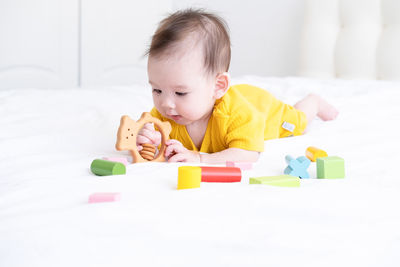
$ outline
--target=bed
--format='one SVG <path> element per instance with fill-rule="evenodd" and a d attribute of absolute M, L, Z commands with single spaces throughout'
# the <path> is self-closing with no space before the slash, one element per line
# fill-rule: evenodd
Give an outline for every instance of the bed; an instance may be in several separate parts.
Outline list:
<path fill-rule="evenodd" d="M 92 160 L 106 156 L 128 157 L 129 153 L 116 151 L 114 147 L 121 114 L 129 114 L 133 119 L 152 107 L 150 92 L 146 84 L 140 84 L 130 87 L 114 87 L 102 90 L 86 89 L 52 90 L 29 89 L 4 91 L 0 92 L 0 146 L 1 150 L 0 187 L 0 266 L 180 266 L 329 266 L 398 266 L 400 245 L 399 176 L 396 166 L 400 160 L 397 125 L 400 117 L 400 82 L 323 80 L 296 77 L 272 78 L 247 76 L 234 79 L 233 83 L 251 83 L 269 90 L 279 98 L 290 103 L 310 92 L 319 93 L 338 107 L 340 114 L 337 120 L 328 122 L 314 121 L 306 135 L 266 141 L 265 151 L 251 170 L 243 171 L 241 183 L 202 183 L 200 189 L 177 190 L 177 168 L 185 163 L 145 163 L 128 165 L 126 175 L 101 177 L 93 175 L 89 168 Z M 316 179 L 315 162 L 309 167 L 310 179 L 302 179 L 300 188 L 288 188 L 249 184 L 249 177 L 281 175 L 286 166 L 285 155 L 302 156 L 308 146 L 316 146 L 345 159 L 346 179 Z M 88 196 L 95 192 L 121 192 L 121 201 L 108 203 L 88 204 Z"/>
<path fill-rule="evenodd" d="M 346 35 L 340 35 L 340 28 L 335 22 L 318 24 L 333 30 L 333 35 L 320 28 L 305 28 L 300 73 L 311 77 L 269 77 L 249 76 L 233 77 L 233 84 L 248 83 L 264 88 L 280 99 L 292 104 L 309 93 L 318 93 L 337 107 L 341 113 L 335 121 L 313 121 L 305 135 L 265 141 L 265 150 L 251 170 L 243 171 L 241 183 L 202 183 L 199 189 L 177 190 L 177 169 L 186 163 L 144 163 L 128 165 L 126 175 L 96 177 L 90 170 L 92 160 L 104 157 L 129 157 L 129 152 L 115 150 L 116 136 L 121 116 L 125 114 L 137 120 L 143 111 L 149 111 L 152 105 L 150 88 L 143 80 L 129 87 L 75 88 L 48 90 L 38 88 L 2 90 L 0 96 L 0 266 L 10 267 L 31 266 L 253 266 L 400 266 L 400 179 L 397 167 L 400 161 L 399 150 L 400 86 L 398 69 L 391 67 L 397 65 L 397 50 L 379 50 L 393 54 L 392 61 L 379 54 L 377 64 L 369 57 L 360 57 L 366 61 L 357 67 L 355 57 L 345 63 L 344 58 L 355 53 L 344 49 L 351 46 L 318 43 L 323 49 L 311 54 L 320 30 L 330 36 L 319 40 L 336 42 L 332 36 L 343 38 L 339 43 L 347 43 Z M 251 177 L 281 175 L 286 166 L 285 155 L 303 156 L 308 146 L 320 147 L 330 155 L 342 157 L 345 161 L 345 179 L 316 179 L 316 165 L 312 162 L 308 170 L 311 178 L 302 180 L 299 188 L 290 188 L 248 184 Z M 88 196 L 96 192 L 118 192 L 122 196 L 119 202 L 88 204 Z M 319 5 L 317 1 L 308 1 L 307 18 L 328 19 L 328 15 L 319 16 L 321 9 L 328 9 L 328 5 Z M 393 44 L 393 30 L 385 38 L 381 44 Z M 367 7 L 380 1 L 365 1 Z M 331 6 L 330 11 L 337 12 L 337 6 Z M 370 45 L 365 54 L 371 55 Z M 314 25 L 310 19 L 305 25 Z"/>

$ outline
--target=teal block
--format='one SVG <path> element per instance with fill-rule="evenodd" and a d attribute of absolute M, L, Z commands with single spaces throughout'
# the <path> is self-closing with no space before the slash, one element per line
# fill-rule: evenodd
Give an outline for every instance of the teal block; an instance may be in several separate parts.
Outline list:
<path fill-rule="evenodd" d="M 276 186 L 287 187 L 299 187 L 300 185 L 300 178 L 298 177 L 293 176 L 289 175 L 281 175 L 279 176 L 271 176 L 255 177 L 251 177 L 249 181 L 250 184 L 263 184 Z"/>
<path fill-rule="evenodd" d="M 296 159 L 288 155 L 285 158 L 285 159 L 288 165 L 284 170 L 284 174 L 288 175 L 295 176 L 302 178 L 309 178 L 309 174 L 308 174 L 307 170 L 310 164 L 310 160 L 306 157 L 305 156 L 301 156 Z"/>
<path fill-rule="evenodd" d="M 330 179 L 345 178 L 344 159 L 337 156 L 331 156 L 327 157 L 317 158 L 317 178 L 323 179 Z"/>
<path fill-rule="evenodd" d="M 126 174 L 126 168 L 124 164 L 119 162 L 115 162 L 99 159 L 95 159 L 91 164 L 91 171 L 95 174 L 99 176 L 115 175 L 119 175 Z"/>

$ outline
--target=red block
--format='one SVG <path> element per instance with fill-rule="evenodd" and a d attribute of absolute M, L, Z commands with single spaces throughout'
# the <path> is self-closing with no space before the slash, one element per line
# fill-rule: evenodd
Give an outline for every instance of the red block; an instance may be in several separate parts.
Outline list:
<path fill-rule="evenodd" d="M 201 176 L 202 174 L 201 181 L 204 182 L 240 182 L 241 180 L 241 169 L 236 167 L 212 167 L 206 166 L 208 167 L 200 167 L 201 169 Z"/>

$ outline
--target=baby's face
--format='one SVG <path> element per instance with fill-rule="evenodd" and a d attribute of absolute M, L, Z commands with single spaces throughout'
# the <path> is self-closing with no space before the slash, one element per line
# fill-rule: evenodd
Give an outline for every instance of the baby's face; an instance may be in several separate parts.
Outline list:
<path fill-rule="evenodd" d="M 207 120 L 212 112 L 215 101 L 215 77 L 206 73 L 203 65 L 204 59 L 200 49 L 193 49 L 184 53 L 179 53 L 180 55 L 167 56 L 159 58 L 149 57 L 148 64 L 148 72 L 149 82 L 152 87 L 153 101 L 156 108 L 163 116 L 173 120 L 179 124 L 188 125 L 198 121 Z"/>

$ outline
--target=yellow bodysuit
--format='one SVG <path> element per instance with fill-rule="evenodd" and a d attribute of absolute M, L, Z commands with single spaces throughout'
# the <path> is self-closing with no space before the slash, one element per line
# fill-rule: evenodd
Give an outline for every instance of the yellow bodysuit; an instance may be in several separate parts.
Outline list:
<path fill-rule="evenodd" d="M 216 101 L 213 112 L 209 120 L 205 135 L 200 148 L 196 147 L 190 137 L 184 125 L 180 125 L 173 121 L 164 117 L 153 107 L 151 115 L 158 118 L 162 121 L 170 121 L 172 128 L 169 138 L 178 140 L 189 150 L 211 153 L 218 152 L 230 148 L 238 148 L 246 150 L 263 152 L 264 148 L 264 140 L 272 139 L 294 135 L 301 135 L 305 130 L 307 123 L 306 115 L 302 112 L 283 102 L 277 99 L 267 91 L 261 88 L 245 84 L 231 86 L 225 95 Z"/>

